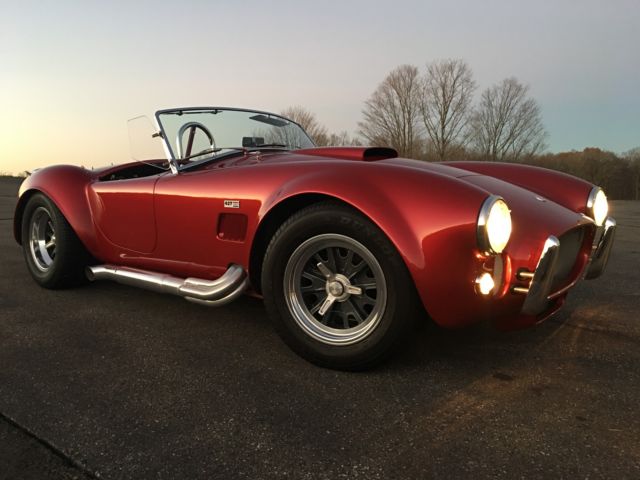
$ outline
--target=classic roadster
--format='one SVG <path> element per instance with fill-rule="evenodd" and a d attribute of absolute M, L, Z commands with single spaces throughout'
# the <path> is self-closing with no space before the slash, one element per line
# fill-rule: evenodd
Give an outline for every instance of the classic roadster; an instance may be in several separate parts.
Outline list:
<path fill-rule="evenodd" d="M 364 369 L 384 359 L 405 338 L 414 319 L 424 312 L 441 327 L 458 327 L 489 319 L 502 328 L 516 328 L 539 323 L 557 310 L 578 280 L 598 277 L 606 266 L 617 225 L 609 216 L 606 195 L 595 185 L 561 173 L 525 165 L 487 162 L 430 163 L 402 158 L 391 148 L 339 147 L 316 148 L 300 124 L 272 113 L 231 108 L 207 107 L 161 110 L 156 113 L 153 140 L 162 143 L 167 158 L 134 162 L 93 171 L 75 166 L 51 166 L 37 171 L 22 183 L 14 221 L 15 239 L 22 244 L 27 267 L 37 283 L 46 288 L 63 288 L 88 280 L 110 280 L 179 296 L 203 305 L 222 306 L 246 292 L 262 296 L 278 333 L 295 352 L 318 365 L 342 369 Z"/>

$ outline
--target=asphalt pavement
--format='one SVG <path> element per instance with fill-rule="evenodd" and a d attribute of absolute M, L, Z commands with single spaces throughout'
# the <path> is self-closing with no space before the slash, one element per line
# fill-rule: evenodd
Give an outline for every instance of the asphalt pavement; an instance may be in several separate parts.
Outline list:
<path fill-rule="evenodd" d="M 291 353 L 272 330 L 261 302 L 248 297 L 216 310 L 174 298 L 106 282 L 70 290 L 50 291 L 39 288 L 28 275 L 20 248 L 12 239 L 12 218 L 18 184 L 14 179 L 0 179 L 0 478 L 160 478 L 164 479 L 359 478 L 640 478 L 640 202 L 613 202 L 611 209 L 620 226 L 606 275 L 575 287 L 562 311 L 538 327 L 505 334 L 484 325 L 448 332 L 424 322 L 401 353 L 376 370 L 362 373 L 344 373 L 317 368 Z"/>

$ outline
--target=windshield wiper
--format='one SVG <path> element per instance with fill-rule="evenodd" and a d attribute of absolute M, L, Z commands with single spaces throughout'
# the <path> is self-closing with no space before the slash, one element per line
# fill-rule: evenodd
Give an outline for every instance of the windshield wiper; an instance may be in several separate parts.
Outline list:
<path fill-rule="evenodd" d="M 217 153 L 223 150 L 244 150 L 244 148 L 240 147 L 220 147 L 218 148 L 212 148 L 206 149 L 194 154 L 178 159 L 181 161 L 188 160 L 196 157 L 205 155 L 213 153 Z"/>
<path fill-rule="evenodd" d="M 283 148 L 288 148 L 288 146 L 283 144 L 275 143 L 268 143 L 266 144 L 260 144 L 256 145 L 253 147 L 249 147 L 249 149 L 254 148 L 272 147 Z"/>
<path fill-rule="evenodd" d="M 193 168 L 198 166 L 225 159 L 238 154 L 246 154 L 247 149 L 239 147 L 223 147 L 221 148 L 216 148 L 213 153 L 216 153 L 222 150 L 230 150 L 226 152 L 219 155 L 214 155 L 197 161 L 187 162 L 181 163 L 180 171 Z M 179 159 L 179 162 L 183 160 L 185 159 Z"/>
<path fill-rule="evenodd" d="M 215 154 L 223 150 L 231 150 L 227 154 L 219 156 L 213 156 L 209 158 L 205 158 L 194 162 L 185 163 L 182 165 L 182 169 L 191 168 L 194 166 L 203 164 L 223 158 L 227 158 L 228 154 L 240 152 L 246 153 L 251 151 L 255 151 L 264 148 L 284 149 L 289 150 L 287 146 L 283 144 L 273 143 L 267 144 L 260 144 L 253 147 L 224 147 L 210 148 L 183 158 L 178 159 L 178 162 L 185 162 L 193 158 L 209 154 Z"/>

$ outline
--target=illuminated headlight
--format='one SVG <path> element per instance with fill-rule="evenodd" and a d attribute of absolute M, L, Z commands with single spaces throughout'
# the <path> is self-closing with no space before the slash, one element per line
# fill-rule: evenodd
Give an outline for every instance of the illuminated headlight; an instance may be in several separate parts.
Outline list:
<path fill-rule="evenodd" d="M 595 187 L 590 193 L 587 202 L 587 210 L 589 214 L 595 221 L 596 225 L 602 226 L 608 214 L 608 203 L 606 195 L 601 188 Z"/>
<path fill-rule="evenodd" d="M 507 205 L 503 199 L 497 196 L 492 195 L 486 199 L 482 206 L 478 217 L 477 228 L 477 237 L 480 250 L 485 254 L 499 254 L 504 250 L 511 236 L 512 227 L 510 211 Z"/>

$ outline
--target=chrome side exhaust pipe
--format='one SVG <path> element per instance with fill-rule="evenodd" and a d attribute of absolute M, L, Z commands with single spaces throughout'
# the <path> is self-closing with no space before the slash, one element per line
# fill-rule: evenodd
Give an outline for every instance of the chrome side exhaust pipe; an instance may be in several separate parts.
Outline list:
<path fill-rule="evenodd" d="M 133 268 L 113 265 L 100 265 L 87 267 L 86 274 L 89 280 L 111 280 L 125 285 L 137 287 L 161 293 L 181 296 L 190 301 L 210 306 L 222 306 L 236 299 L 248 288 L 249 280 L 242 266 L 232 264 L 221 277 L 215 280 L 209 280 L 194 278 L 188 278 L 184 279 L 166 274 Z"/>

